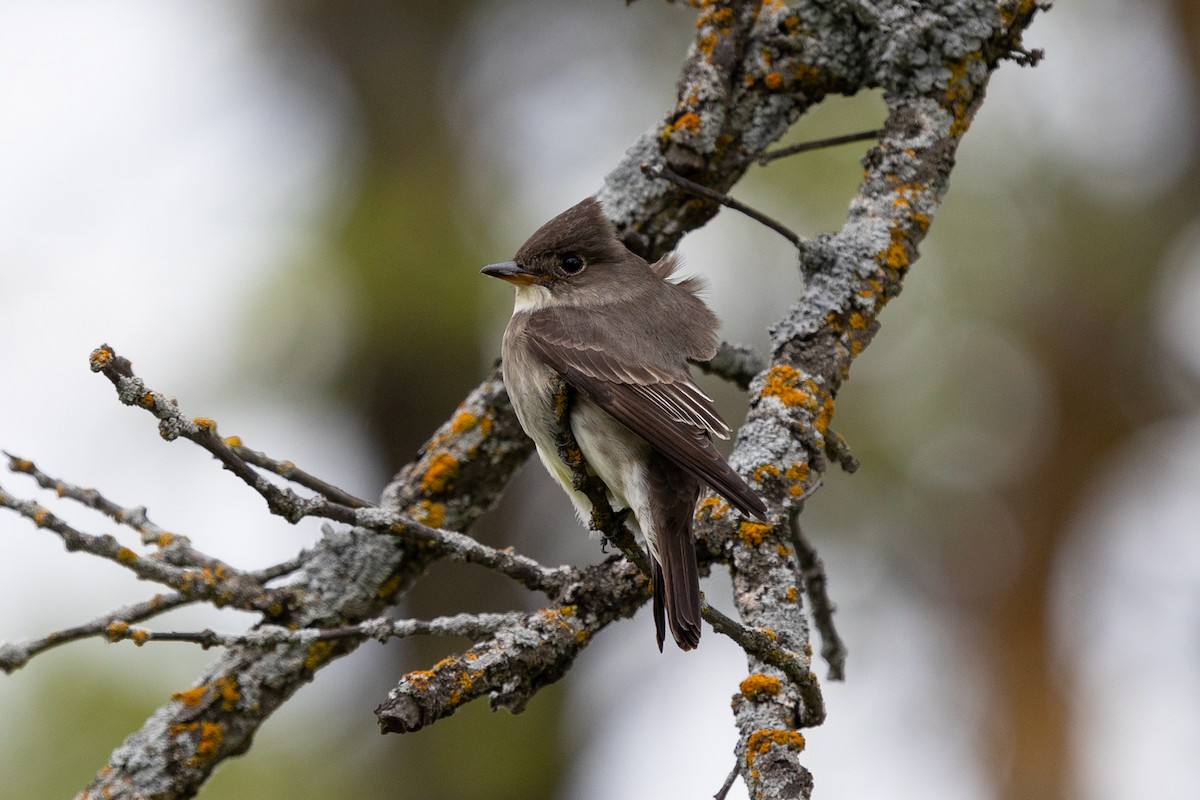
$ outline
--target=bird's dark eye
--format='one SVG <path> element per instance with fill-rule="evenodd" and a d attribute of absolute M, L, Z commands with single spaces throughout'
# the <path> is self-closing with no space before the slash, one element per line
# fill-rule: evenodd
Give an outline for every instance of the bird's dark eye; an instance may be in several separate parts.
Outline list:
<path fill-rule="evenodd" d="M 577 274 L 584 269 L 585 263 L 583 259 L 576 255 L 567 255 L 562 258 L 561 263 L 561 268 L 568 274 Z"/>

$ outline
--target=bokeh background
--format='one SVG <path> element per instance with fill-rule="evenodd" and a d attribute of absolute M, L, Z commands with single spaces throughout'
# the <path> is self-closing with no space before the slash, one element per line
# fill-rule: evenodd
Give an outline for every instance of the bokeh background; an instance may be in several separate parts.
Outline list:
<path fill-rule="evenodd" d="M 85 359 L 103 341 L 131 359 L 146 381 L 250 444 L 372 498 L 493 362 L 512 295 L 476 273 L 480 265 L 509 257 L 537 224 L 596 189 L 625 147 L 669 109 L 694 12 L 662 3 L 321 2 L 4 0 L 0 6 L 0 446 L 127 505 L 147 505 L 152 519 L 239 566 L 264 566 L 317 539 L 318 525 L 286 525 L 193 445 L 162 442 L 149 415 L 123 407 Z M 830 720 L 806 736 L 818 798 L 1200 798 L 1200 179 L 1200 6 L 1190 0 L 1065 0 L 1036 21 L 1025 41 L 1048 55 L 1036 70 L 1003 65 L 960 152 L 950 194 L 898 301 L 840 397 L 834 422 L 863 464 L 857 475 L 833 474 L 805 512 L 806 530 L 822 551 L 850 656 L 847 683 L 825 686 Z M 735 736 L 728 702 L 746 668 L 735 647 L 711 635 L 696 654 L 654 651 L 650 621 L 642 615 L 601 635 L 570 675 L 515 717 L 478 704 L 418 735 L 380 737 L 371 711 L 402 671 L 427 665 L 454 642 L 369 645 L 324 671 L 263 728 L 250 754 L 221 766 L 202 798 L 579 798 L 712 796 L 731 767 Z M 0 681 L 0 785 L 6 798 L 69 797 L 81 788 L 125 735 L 215 656 L 189 646 L 86 643 L 55 650 Z M 114 566 L 74 553 L 12 513 L 0 513 L 0 641 L 35 636 L 153 593 Z M 765 345 L 765 327 L 798 291 L 793 251 L 773 232 L 726 212 L 682 243 L 689 270 L 705 275 L 729 340 Z M 753 170 L 734 193 L 810 236 L 838 227 L 854 188 L 863 149 L 854 144 Z M 477 534 L 553 563 L 600 558 L 536 464 L 525 470 Z M 419 616 L 530 603 L 507 584 L 466 568 L 438 567 L 398 613 Z M 831 99 L 795 126 L 794 141 L 877 126 L 884 108 L 878 95 Z M 238 630 L 251 620 L 237 613 L 185 609 L 155 623 L 160 628 Z M 61 505 L 20 476 L 2 475 L 0 487 L 41 501 L 90 532 L 113 531 L 100 517 Z M 730 420 L 740 418 L 738 393 L 710 382 Z M 720 574 L 705 591 L 729 597 Z"/>

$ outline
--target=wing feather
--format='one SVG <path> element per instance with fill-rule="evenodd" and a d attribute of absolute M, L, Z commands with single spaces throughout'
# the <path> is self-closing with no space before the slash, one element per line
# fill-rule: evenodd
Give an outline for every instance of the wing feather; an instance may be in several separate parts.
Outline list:
<path fill-rule="evenodd" d="M 727 437 L 730 431 L 705 394 L 692 382 L 685 366 L 681 364 L 673 371 L 635 360 L 619 363 L 606 352 L 595 347 L 595 336 L 585 345 L 578 344 L 560 323 L 555 313 L 532 312 L 525 334 L 531 349 L 538 358 L 562 375 L 569 384 L 586 395 L 606 412 L 636 433 L 671 461 L 711 487 L 745 513 L 763 519 L 767 509 L 762 500 L 725 461 L 712 444 L 710 435 Z"/>

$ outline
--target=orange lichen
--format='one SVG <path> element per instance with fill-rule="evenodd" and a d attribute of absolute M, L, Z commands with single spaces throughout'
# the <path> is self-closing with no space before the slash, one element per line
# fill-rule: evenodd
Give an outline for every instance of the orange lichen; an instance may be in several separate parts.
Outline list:
<path fill-rule="evenodd" d="M 232 448 L 241 447 L 243 444 L 243 442 L 239 436 L 233 435 L 234 436 L 229 436 L 224 439 L 224 443 L 228 446 Z"/>
<path fill-rule="evenodd" d="M 705 33 L 698 37 L 696 44 L 698 49 L 707 59 L 711 58 L 717 43 L 717 35 L 714 33 Z"/>
<path fill-rule="evenodd" d="M 738 535 L 741 540 L 751 547 L 755 547 L 762 543 L 764 539 L 772 530 L 771 526 L 761 523 L 748 520 L 745 520 L 740 523 L 738 530 Z"/>
<path fill-rule="evenodd" d="M 769 463 L 757 466 L 751 473 L 751 479 L 755 482 L 762 484 L 766 482 L 767 478 L 778 478 L 781 473 L 780 469 L 775 465 Z"/>
<path fill-rule="evenodd" d="M 115 352 L 107 346 L 95 349 L 90 356 L 91 368 L 95 371 L 107 366 L 115 355 Z"/>
<path fill-rule="evenodd" d="M 760 673 L 755 673 L 744 679 L 739 685 L 739 689 L 743 696 L 755 701 L 761 701 L 780 693 L 782 686 L 778 678 Z"/>
<path fill-rule="evenodd" d="M 697 518 L 701 518 L 703 513 L 707 512 L 711 520 L 716 521 L 721 519 L 729 510 L 729 504 L 717 495 L 710 495 L 700 502 L 697 508 L 696 514 Z"/>
<path fill-rule="evenodd" d="M 764 85 L 769 89 L 776 90 L 782 86 L 783 82 L 782 76 L 777 72 L 769 72 L 764 76 L 763 81 Z"/>
<path fill-rule="evenodd" d="M 150 640 L 151 635 L 149 631 L 143 628 L 136 628 L 131 631 L 128 637 L 136 646 L 140 647 Z"/>
<path fill-rule="evenodd" d="M 809 474 L 809 467 L 807 463 L 801 462 L 793 462 L 784 472 L 784 476 L 787 480 L 797 482 L 805 482 Z"/>
<path fill-rule="evenodd" d="M 428 690 L 429 686 L 429 680 L 434 677 L 434 672 L 427 670 L 416 670 L 408 673 L 403 677 L 416 689 L 423 692 Z"/>
<path fill-rule="evenodd" d="M 48 510 L 42 507 L 37 506 L 31 517 L 32 520 L 37 526 L 42 527 L 50 516 Z"/>
<path fill-rule="evenodd" d="M 241 698 L 236 677 L 231 675 L 220 678 L 216 683 L 216 686 L 222 701 L 222 706 L 224 710 L 232 710 L 236 708 Z"/>
<path fill-rule="evenodd" d="M 755 759 L 769 750 L 771 746 L 780 746 L 797 753 L 804 749 L 805 743 L 803 736 L 798 732 L 794 731 L 775 729 L 760 729 L 751 733 L 747 740 L 746 751 L 747 766 L 752 769 Z"/>
<path fill-rule="evenodd" d="M 789 586 L 785 593 L 785 599 L 789 602 L 795 603 L 798 599 L 798 592 L 797 587 L 793 586 Z"/>
<path fill-rule="evenodd" d="M 797 406 L 811 402 L 811 397 L 796 385 L 800 383 L 800 372 L 793 367 L 787 365 L 779 364 L 772 367 L 767 374 L 762 392 L 763 397 L 776 397 L 786 406 Z"/>
<path fill-rule="evenodd" d="M 427 500 L 423 500 L 418 504 L 420 511 L 418 519 L 421 523 L 431 527 L 439 528 L 443 526 L 445 522 L 445 507 L 443 504 L 434 502 Z"/>
<path fill-rule="evenodd" d="M 673 124 L 673 129 L 676 131 L 683 129 L 693 132 L 697 132 L 701 125 L 701 118 L 694 112 L 687 112 L 676 119 Z"/>
<path fill-rule="evenodd" d="M 433 494 L 444 492 L 451 485 L 458 474 L 459 464 L 456 458 L 447 452 L 442 452 L 432 457 L 429 466 L 421 479 L 421 486 L 424 491 Z"/>
<path fill-rule="evenodd" d="M 901 227 L 893 227 L 890 231 L 891 242 L 887 249 L 881 254 L 881 262 L 894 270 L 901 270 L 909 266 L 909 258 L 907 249 L 905 245 L 906 233 Z"/>
<path fill-rule="evenodd" d="M 138 556 L 136 552 L 126 547 L 122 547 L 117 550 L 116 559 L 120 563 L 126 565 L 130 565 L 134 563 L 138 560 Z"/>
<path fill-rule="evenodd" d="M 451 421 L 451 431 L 455 434 L 461 434 L 476 426 L 478 421 L 477 417 L 472 413 L 464 410 L 456 414 Z"/>
<path fill-rule="evenodd" d="M 216 756 L 220 745 L 223 740 L 223 731 L 219 723 L 207 721 L 200 721 L 199 727 L 200 731 L 200 739 L 197 744 L 193 761 L 197 762 L 209 760 Z"/>
<path fill-rule="evenodd" d="M 851 313 L 848 318 L 848 323 L 851 328 L 857 330 L 863 330 L 867 328 L 869 323 L 862 313 L 856 311 Z"/>
<path fill-rule="evenodd" d="M 189 689 L 173 693 L 171 698 L 180 702 L 189 707 L 194 707 L 200 704 L 204 699 L 208 692 L 207 688 L 203 686 L 198 686 Z"/>
<path fill-rule="evenodd" d="M 156 545 L 160 548 L 166 548 L 175 542 L 176 538 L 175 534 L 168 532 L 162 532 L 156 539 Z"/>
<path fill-rule="evenodd" d="M 151 408 L 155 403 L 156 398 L 154 392 L 145 392 L 139 399 L 139 404 L 146 408 Z"/>
<path fill-rule="evenodd" d="M 210 418 L 200 417 L 195 417 L 192 421 L 199 431 L 206 433 L 215 433 L 217 428 L 216 422 Z"/>
<path fill-rule="evenodd" d="M 129 627 L 128 622 L 121 620 L 114 620 L 107 625 L 105 629 L 105 635 L 108 640 L 112 642 L 118 641 L 124 638 Z"/>
<path fill-rule="evenodd" d="M 816 415 L 813 421 L 813 427 L 823 435 L 825 434 L 832 419 L 835 405 L 833 398 L 827 396 L 822 402 Z"/>
<path fill-rule="evenodd" d="M 491 432 L 493 421 L 490 416 L 485 416 L 479 420 L 479 428 L 484 437 L 487 437 Z"/>

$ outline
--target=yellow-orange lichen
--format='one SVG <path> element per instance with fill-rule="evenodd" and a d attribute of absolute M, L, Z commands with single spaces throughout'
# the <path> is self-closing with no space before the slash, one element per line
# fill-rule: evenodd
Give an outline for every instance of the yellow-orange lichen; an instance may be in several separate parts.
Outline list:
<path fill-rule="evenodd" d="M 229 675 L 218 679 L 216 685 L 222 701 L 222 707 L 226 710 L 230 710 L 235 709 L 241 698 L 236 677 Z"/>
<path fill-rule="evenodd" d="M 129 565 L 134 563 L 137 561 L 138 557 L 137 553 L 126 547 L 122 547 L 117 550 L 116 559 L 120 564 Z"/>
<path fill-rule="evenodd" d="M 456 414 L 451 421 L 451 431 L 455 434 L 461 434 L 476 426 L 478 421 L 476 416 L 472 413 L 464 410 Z"/>
<path fill-rule="evenodd" d="M 768 72 L 763 79 L 764 85 L 771 90 L 777 90 L 782 86 L 783 82 L 782 76 L 777 72 Z"/>
<path fill-rule="evenodd" d="M 802 389 L 797 386 L 801 381 L 799 371 L 793 367 L 781 364 L 777 364 L 768 371 L 762 393 L 763 397 L 776 397 L 786 406 L 797 406 L 805 404 L 811 401 L 811 397 Z"/>
<path fill-rule="evenodd" d="M 91 354 L 90 358 L 91 366 L 94 371 L 107 366 L 115 355 L 115 352 L 110 348 L 106 346 L 94 350 Z"/>
<path fill-rule="evenodd" d="M 751 733 L 747 740 L 746 753 L 747 766 L 753 769 L 753 763 L 757 757 L 766 753 L 773 746 L 780 746 L 797 753 L 804 749 L 805 743 L 803 736 L 799 732 L 779 729 L 760 729 Z"/>
<path fill-rule="evenodd" d="M 778 478 L 781 472 L 778 466 L 769 463 L 760 465 L 754 468 L 751 473 L 751 479 L 755 482 L 761 484 L 765 483 L 768 478 Z"/>
<path fill-rule="evenodd" d="M 771 526 L 761 523 L 748 520 L 745 520 L 740 523 L 738 530 L 738 535 L 741 540 L 751 547 L 757 546 L 762 543 L 764 539 L 772 530 Z"/>
<path fill-rule="evenodd" d="M 215 421 L 209 418 L 201 417 L 195 417 L 192 421 L 198 430 L 205 433 L 215 433 L 217 429 L 217 426 Z"/>
<path fill-rule="evenodd" d="M 700 519 L 705 512 L 711 520 L 716 521 L 724 517 L 730 508 L 729 504 L 717 495 L 710 495 L 698 504 L 696 512 L 696 518 Z"/>
<path fill-rule="evenodd" d="M 204 720 L 199 723 L 200 739 L 196 747 L 194 761 L 198 762 L 210 760 L 217 755 L 220 745 L 223 740 L 223 731 L 219 723 Z"/>
<path fill-rule="evenodd" d="M 408 673 L 403 677 L 416 689 L 423 692 L 428 690 L 429 686 L 429 680 L 434 677 L 434 673 L 429 670 L 415 670 Z"/>
<path fill-rule="evenodd" d="M 189 707 L 194 707 L 200 704 L 204 699 L 208 691 L 206 687 L 202 686 L 198 686 L 189 689 L 173 693 L 171 696 L 172 699 L 180 702 Z"/>
<path fill-rule="evenodd" d="M 128 622 L 121 620 L 114 620 L 107 625 L 105 629 L 105 636 L 109 641 L 114 642 L 121 640 L 125 635 L 129 627 Z"/>
<path fill-rule="evenodd" d="M 779 693 L 782 687 L 778 678 L 760 673 L 755 673 L 744 679 L 739 686 L 741 694 L 751 700 L 761 701 Z"/>
<path fill-rule="evenodd" d="M 421 486 L 424 491 L 433 494 L 444 492 L 453 482 L 459 472 L 459 464 L 456 458 L 447 452 L 442 452 L 432 457 L 429 465 L 421 479 Z"/>
<path fill-rule="evenodd" d="M 438 528 L 442 527 L 445 522 L 445 505 L 427 500 L 423 500 L 418 504 L 419 510 L 418 521 L 428 526 Z"/>
<path fill-rule="evenodd" d="M 673 128 L 677 131 L 683 129 L 692 132 L 697 132 L 701 125 L 701 118 L 694 112 L 687 112 L 676 119 L 673 124 Z"/>

